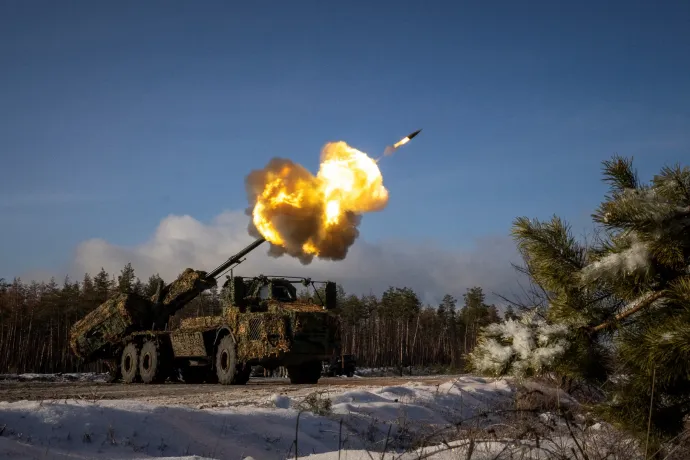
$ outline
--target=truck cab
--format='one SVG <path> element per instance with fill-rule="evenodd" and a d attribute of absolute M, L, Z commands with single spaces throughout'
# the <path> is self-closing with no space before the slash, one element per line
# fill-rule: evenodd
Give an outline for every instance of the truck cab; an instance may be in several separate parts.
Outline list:
<path fill-rule="evenodd" d="M 223 312 L 219 317 L 191 318 L 183 321 L 178 329 L 171 332 L 171 340 L 176 359 L 189 359 L 206 366 L 205 370 L 188 368 L 187 373 L 204 372 L 208 376 L 216 373 L 222 383 L 245 383 L 253 366 L 260 365 L 270 370 L 283 366 L 287 368 L 292 383 L 317 383 L 321 373 L 321 362 L 330 357 L 339 345 L 339 326 L 337 318 L 332 311 L 336 306 L 336 283 L 326 282 L 321 295 L 314 286 L 316 301 L 313 297 L 305 300 L 299 298 L 295 284 L 313 285 L 310 279 L 259 276 L 250 278 L 230 276 L 224 284 L 221 293 Z M 219 361 L 219 353 L 226 353 L 236 365 L 235 372 L 225 371 L 230 376 L 222 377 L 225 358 Z M 191 342 L 195 343 L 193 356 L 188 356 Z"/>

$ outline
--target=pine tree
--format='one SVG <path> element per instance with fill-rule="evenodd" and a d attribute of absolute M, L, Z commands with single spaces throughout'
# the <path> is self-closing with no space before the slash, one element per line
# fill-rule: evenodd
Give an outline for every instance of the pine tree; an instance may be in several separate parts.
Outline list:
<path fill-rule="evenodd" d="M 600 340 L 589 332 L 589 324 L 602 322 L 606 317 L 606 312 L 620 302 L 606 288 L 584 289 L 580 283 L 580 273 L 587 263 L 588 247 L 578 242 L 574 237 L 568 224 L 557 216 L 553 216 L 550 221 L 542 222 L 522 217 L 515 220 L 512 233 L 532 281 L 546 293 L 549 302 L 534 309 L 534 314 L 541 315 L 550 323 L 567 325 L 573 332 L 571 338 L 571 346 L 566 349 L 557 367 L 559 372 L 566 378 L 572 379 L 583 378 L 589 381 L 603 383 L 608 377 L 608 369 L 606 365 L 610 356 Z"/>
<path fill-rule="evenodd" d="M 350 295 L 343 300 L 340 306 L 340 317 L 345 325 L 352 326 L 357 324 L 362 321 L 367 319 L 369 314 L 360 298 L 355 295 Z"/>
<path fill-rule="evenodd" d="M 438 315 L 441 320 L 447 323 L 451 318 L 455 316 L 455 312 L 457 301 L 452 295 L 447 294 L 443 297 L 438 309 Z"/>
<path fill-rule="evenodd" d="M 84 277 L 83 278 L 81 287 L 82 291 L 82 295 L 86 298 L 88 292 L 89 297 L 90 296 L 94 294 L 94 283 L 91 277 L 88 273 L 85 273 Z"/>
<path fill-rule="evenodd" d="M 690 168 L 677 166 L 662 168 L 649 184 L 641 183 L 631 161 L 615 155 L 611 160 L 603 162 L 603 173 L 610 190 L 592 217 L 597 227 L 596 238 L 589 244 L 580 243 L 573 237 L 567 224 L 556 216 L 545 222 L 518 217 L 514 224 L 513 233 L 532 281 L 546 293 L 549 303 L 534 314 L 540 314 L 553 325 L 566 326 L 569 331 L 568 344 L 552 367 L 563 375 L 601 382 L 611 373 L 626 375 L 626 379 L 616 379 L 610 411 L 631 428 L 646 433 L 648 421 L 657 440 L 676 434 L 682 429 L 683 419 L 690 411 L 690 276 L 687 268 L 690 264 Z M 651 419 L 649 415 L 650 398 L 652 402 Z"/>
<path fill-rule="evenodd" d="M 144 297 L 150 298 L 156 294 L 160 282 L 161 283 L 165 284 L 163 280 L 159 275 L 160 274 L 156 274 L 150 276 L 147 282 L 144 287 Z"/>
<path fill-rule="evenodd" d="M 463 295 L 464 305 L 460 313 L 460 319 L 463 337 L 463 348 L 466 353 L 472 350 L 477 342 L 480 330 L 487 325 L 501 321 L 497 309 L 494 305 L 487 305 L 485 302 L 485 295 L 481 287 L 476 286 L 468 289 Z"/>
<path fill-rule="evenodd" d="M 145 286 L 143 282 L 137 277 L 132 288 L 132 292 L 138 295 L 144 296 L 145 292 Z"/>
<path fill-rule="evenodd" d="M 641 183 L 631 161 L 617 156 L 603 164 L 605 179 L 610 185 L 610 192 L 593 216 L 594 221 L 606 229 L 606 238 L 591 251 L 587 266 L 581 272 L 581 282 L 588 289 L 604 288 L 621 301 L 590 329 L 598 333 L 612 335 L 618 352 L 619 364 L 631 378 L 619 388 L 616 409 L 623 414 L 631 425 L 644 430 L 648 414 L 652 382 L 654 386 L 653 407 L 651 421 L 659 434 L 674 434 L 682 430 L 683 418 L 690 412 L 690 299 L 690 168 L 678 165 L 662 168 L 649 184 Z"/>
<path fill-rule="evenodd" d="M 446 305 L 442 302 L 438 307 L 436 311 L 436 313 L 439 318 L 442 322 L 446 320 L 445 319 L 447 315 Z"/>
<path fill-rule="evenodd" d="M 134 270 L 131 263 L 127 263 L 123 269 L 121 270 L 121 274 L 117 277 L 118 286 L 117 288 L 119 292 L 126 293 L 130 293 L 134 292 L 135 282 L 135 275 Z"/>
<path fill-rule="evenodd" d="M 514 310 L 511 305 L 508 305 L 504 313 L 504 319 L 507 320 L 515 320 L 519 317 L 515 314 Z"/>
<path fill-rule="evenodd" d="M 94 282 L 89 274 L 87 272 L 84 276 L 81 287 L 81 293 L 77 308 L 75 310 L 71 315 L 71 320 L 74 321 L 98 306 L 97 300 L 97 296 Z"/>
<path fill-rule="evenodd" d="M 109 298 L 112 287 L 111 282 L 109 278 L 109 274 L 102 267 L 99 272 L 93 279 L 94 288 L 95 294 L 95 304 L 99 305 L 104 302 Z"/>

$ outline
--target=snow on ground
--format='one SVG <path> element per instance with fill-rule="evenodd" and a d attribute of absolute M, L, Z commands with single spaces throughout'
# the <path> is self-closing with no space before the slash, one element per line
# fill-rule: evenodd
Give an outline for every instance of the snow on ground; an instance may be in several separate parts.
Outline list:
<path fill-rule="evenodd" d="M 400 376 L 400 372 L 399 368 L 391 367 L 377 367 L 375 368 L 356 368 L 354 377 L 360 376 L 375 377 Z M 408 367 L 403 368 L 403 375 L 407 377 L 439 375 L 446 373 L 446 369 L 438 367 L 421 367 L 413 366 L 412 368 Z"/>
<path fill-rule="evenodd" d="M 100 373 L 66 373 L 44 374 L 24 373 L 26 374 L 0 374 L 0 381 L 34 381 L 57 382 L 106 382 L 108 378 L 108 374 Z"/>
<path fill-rule="evenodd" d="M 369 458 L 368 451 L 402 452 L 417 440 L 451 424 L 474 417 L 485 423 L 496 423 L 492 417 L 479 417 L 483 411 L 511 407 L 514 393 L 506 381 L 464 376 L 439 385 L 402 380 L 400 385 L 385 387 L 359 387 L 350 391 L 341 387 L 320 387 L 288 396 L 284 394 L 260 395 L 251 404 L 203 409 L 179 405 L 175 406 L 136 400 L 102 401 L 69 400 L 60 402 L 26 401 L 0 403 L 0 457 L 61 459 L 174 457 L 178 458 L 275 459 L 293 458 L 296 444 L 300 455 L 320 460 L 329 460 L 339 458 Z"/>

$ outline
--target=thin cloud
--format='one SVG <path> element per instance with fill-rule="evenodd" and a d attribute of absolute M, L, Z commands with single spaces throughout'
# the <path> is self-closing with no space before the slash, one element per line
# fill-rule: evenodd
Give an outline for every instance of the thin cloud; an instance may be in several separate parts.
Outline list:
<path fill-rule="evenodd" d="M 288 256 L 274 258 L 267 255 L 268 244 L 263 245 L 247 256 L 246 261 L 237 268 L 235 273 L 250 276 L 259 274 L 305 276 L 320 280 L 330 279 L 342 284 L 347 292 L 356 294 L 381 293 L 390 286 L 407 286 L 415 290 L 423 301 L 435 305 L 439 303 L 444 294 L 450 294 L 461 300 L 466 288 L 481 286 L 490 302 L 500 303 L 494 292 L 509 295 L 519 289 L 518 281 L 525 281 L 509 264 L 519 260 L 513 243 L 506 235 L 479 239 L 470 250 L 457 250 L 430 243 L 388 241 L 372 244 L 361 237 L 355 242 L 345 260 L 336 262 L 315 259 L 308 267 Z M 242 211 L 220 213 L 211 223 L 203 223 L 190 216 L 171 215 L 163 219 L 149 240 L 137 246 L 129 247 L 115 245 L 101 239 L 91 239 L 80 244 L 77 248 L 71 273 L 96 273 L 102 267 L 112 274 L 118 274 L 126 263 L 132 263 L 136 274 L 143 280 L 158 272 L 168 283 L 187 267 L 209 271 L 253 241 L 246 231 L 247 217 Z"/>

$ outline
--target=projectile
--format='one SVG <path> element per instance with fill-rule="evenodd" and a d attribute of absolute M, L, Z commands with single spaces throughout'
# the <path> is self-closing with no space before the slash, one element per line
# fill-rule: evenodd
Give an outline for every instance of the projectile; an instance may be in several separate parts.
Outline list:
<path fill-rule="evenodd" d="M 388 156 L 393 154 L 393 152 L 397 150 L 400 146 L 404 145 L 417 135 L 423 130 L 421 128 L 405 137 L 393 145 L 385 148 L 384 152 L 384 156 Z"/>
<path fill-rule="evenodd" d="M 400 141 L 393 145 L 393 149 L 397 149 L 398 147 L 407 143 L 414 137 L 421 132 L 421 129 L 416 131 L 402 139 Z"/>
<path fill-rule="evenodd" d="M 422 129 L 420 129 L 407 136 L 407 138 L 411 140 L 413 138 L 420 133 Z"/>

